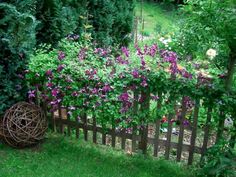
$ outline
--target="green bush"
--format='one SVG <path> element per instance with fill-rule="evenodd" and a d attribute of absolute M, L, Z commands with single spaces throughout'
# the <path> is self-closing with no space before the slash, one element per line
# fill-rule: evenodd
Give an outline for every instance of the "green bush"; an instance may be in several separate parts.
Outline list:
<path fill-rule="evenodd" d="M 17 101 L 21 100 L 26 98 L 26 90 L 27 92 L 26 83 L 24 80 L 24 72 L 28 60 L 28 56 L 30 52 L 33 48 L 35 44 L 35 28 L 37 23 L 34 17 L 26 13 L 21 13 L 16 10 L 15 6 L 9 5 L 10 4 L 1 3 L 0 6 L 0 59 L 1 57 L 0 64 L 0 115 L 2 115 L 7 108 Z"/>
<path fill-rule="evenodd" d="M 227 142 L 224 140 L 215 145 L 209 149 L 208 150 L 206 155 L 204 156 L 203 163 L 201 163 L 202 167 L 202 169 L 198 172 L 199 176 L 204 177 L 202 176 L 211 177 L 232 177 L 236 175 L 236 152 L 231 148 L 230 147 L 229 142 Z"/>

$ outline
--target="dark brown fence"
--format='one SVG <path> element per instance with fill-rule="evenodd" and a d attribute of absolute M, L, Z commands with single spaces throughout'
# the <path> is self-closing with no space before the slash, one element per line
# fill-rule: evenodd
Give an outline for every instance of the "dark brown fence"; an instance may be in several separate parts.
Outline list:
<path fill-rule="evenodd" d="M 167 116 L 168 122 L 167 132 L 163 133 L 160 132 L 161 126 L 161 119 L 157 119 L 156 122 L 141 127 L 134 126 L 131 131 L 127 131 L 125 128 L 117 130 L 113 123 L 110 127 L 105 127 L 105 128 L 98 124 L 95 117 L 86 113 L 81 115 L 81 120 L 74 118 L 72 119 L 68 113 L 68 107 L 59 105 L 57 111 L 51 112 L 47 111 L 47 107 L 44 103 L 43 108 L 50 119 L 53 130 L 70 136 L 74 133 L 78 139 L 82 133 L 84 138 L 87 142 L 90 138 L 95 143 L 100 143 L 105 145 L 108 144 L 113 147 L 119 146 L 123 149 L 127 149 L 127 141 L 129 141 L 129 148 L 130 153 L 139 151 L 140 149 L 144 155 L 151 152 L 156 157 L 162 155 L 167 159 L 171 158 L 171 159 L 175 158 L 179 163 L 183 158 L 182 154 L 185 153 L 184 160 L 188 162 L 189 165 L 193 163 L 195 153 L 198 160 L 200 160 L 205 153 L 209 145 L 209 139 L 211 138 L 210 144 L 215 144 L 215 139 L 210 136 L 209 126 L 211 121 L 211 116 L 212 110 L 209 106 L 206 118 L 206 122 L 203 128 L 199 128 L 198 125 L 199 109 L 201 100 L 195 100 L 194 108 L 192 110 L 192 118 L 188 127 L 184 127 L 184 120 L 188 110 L 184 101 L 184 96 L 181 105 L 181 114 L 178 127 L 177 128 L 177 134 L 173 134 L 172 118 L 176 117 L 175 113 L 171 113 Z M 150 93 L 141 93 L 146 94 L 144 102 L 140 104 L 137 100 L 137 94 L 134 95 L 133 110 L 133 114 L 137 114 L 138 111 L 149 110 L 150 104 Z M 162 104 L 156 100 L 157 112 L 161 109 Z M 186 144 L 186 130 L 189 138 Z M 198 144 L 197 142 L 198 137 Z"/>

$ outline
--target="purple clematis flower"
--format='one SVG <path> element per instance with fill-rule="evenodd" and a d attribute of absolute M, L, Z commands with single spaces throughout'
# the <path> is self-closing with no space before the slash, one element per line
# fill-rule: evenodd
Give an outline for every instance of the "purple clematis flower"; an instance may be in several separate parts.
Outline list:
<path fill-rule="evenodd" d="M 60 61 L 65 58 L 65 53 L 61 51 L 58 51 L 58 60 L 60 60 Z"/>
<path fill-rule="evenodd" d="M 123 54 L 127 57 L 129 57 L 129 51 L 126 47 L 122 47 L 121 50 Z"/>
<path fill-rule="evenodd" d="M 120 101 L 127 102 L 129 99 L 129 94 L 126 92 L 125 92 L 121 94 L 118 98 Z"/>
<path fill-rule="evenodd" d="M 135 78 L 139 78 L 139 73 L 137 69 L 134 69 L 132 72 L 133 77 Z"/>
<path fill-rule="evenodd" d="M 57 69 L 58 72 L 60 72 L 64 69 L 64 65 L 59 65 Z"/>
<path fill-rule="evenodd" d="M 47 76 L 51 77 L 52 75 L 52 70 L 47 70 L 46 73 Z"/>
<path fill-rule="evenodd" d="M 28 97 L 29 99 L 37 97 L 36 96 L 36 91 L 34 90 L 29 90 L 28 93 Z"/>

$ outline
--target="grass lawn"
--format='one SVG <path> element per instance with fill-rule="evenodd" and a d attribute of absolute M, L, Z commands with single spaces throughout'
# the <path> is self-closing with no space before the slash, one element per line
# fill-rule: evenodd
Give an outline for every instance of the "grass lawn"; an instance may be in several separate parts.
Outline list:
<path fill-rule="evenodd" d="M 50 134 L 42 145 L 29 149 L 19 150 L 10 148 L 0 143 L 0 176 L 3 177 L 77 177 L 190 177 L 190 171 L 180 165 L 162 160 L 157 160 L 150 157 L 144 157 L 140 155 L 126 155 L 121 151 L 113 150 L 109 147 L 96 145 L 79 140 L 69 138 L 65 138 L 56 134 Z"/>
<path fill-rule="evenodd" d="M 155 33 L 156 32 L 155 29 L 157 25 L 160 26 L 161 26 L 161 31 L 167 32 L 171 32 L 175 31 L 178 27 L 177 23 L 179 19 L 178 20 L 177 12 L 174 8 L 171 10 L 164 10 L 163 5 L 162 6 L 158 3 L 150 2 L 144 2 L 143 5 L 143 18 L 145 22 L 144 25 L 144 33 L 146 33 L 151 35 Z M 141 3 L 139 2 L 137 2 L 135 8 L 135 15 L 139 17 L 141 16 Z M 141 29 L 141 25 L 139 25 L 139 29 Z"/>

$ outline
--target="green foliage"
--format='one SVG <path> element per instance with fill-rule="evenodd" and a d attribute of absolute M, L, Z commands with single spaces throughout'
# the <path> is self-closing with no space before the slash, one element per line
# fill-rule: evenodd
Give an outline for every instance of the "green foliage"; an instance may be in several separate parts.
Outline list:
<path fill-rule="evenodd" d="M 24 71 L 26 67 L 28 56 L 35 44 L 35 28 L 37 23 L 34 17 L 26 13 L 21 13 L 17 11 L 15 6 L 4 3 L 0 3 L 0 51 L 1 49 L 0 58 L 1 58 L 0 63 L 0 115 L 11 105 L 17 101 L 22 100 L 26 95 L 26 84 L 24 80 Z"/>
<path fill-rule="evenodd" d="M 202 176 L 213 177 L 232 177 L 236 175 L 236 154 L 235 150 L 231 149 L 229 145 L 229 142 L 226 142 L 225 140 L 223 141 L 222 141 L 210 148 L 207 153 L 204 157 L 203 163 L 201 164 L 203 167 L 199 172 L 199 176 L 204 177 Z"/>
<path fill-rule="evenodd" d="M 213 62 L 223 71 L 227 66 L 230 52 L 234 52 L 236 48 L 236 38 L 235 34 L 236 28 L 235 5 L 232 5 L 230 0 L 223 1 L 219 0 L 191 0 L 186 2 L 188 3 L 182 8 L 185 18 L 182 25 L 181 32 L 179 40 L 184 44 L 185 54 L 192 54 L 194 59 L 199 58 L 203 60 L 209 60 L 206 55 L 207 50 L 211 48 L 215 49 L 218 52 Z M 179 48 L 183 48 L 182 46 Z"/>
<path fill-rule="evenodd" d="M 16 6 L 17 10 L 23 13 L 29 13 L 34 16 L 40 22 L 37 28 L 37 44 L 45 43 L 52 44 L 54 47 L 63 38 L 70 34 L 77 34 L 79 35 L 83 32 L 91 32 L 93 37 L 99 45 L 127 45 L 129 38 L 126 36 L 132 31 L 133 17 L 133 11 L 134 5 L 133 0 L 122 0 L 118 1 L 114 0 L 88 0 L 90 1 L 82 0 L 79 1 L 75 0 L 28 0 L 24 1 L 10 0 L 6 0 L 6 2 L 15 6 Z M 90 27 L 88 26 L 93 25 Z"/>
<path fill-rule="evenodd" d="M 95 48 L 91 42 L 88 34 L 83 34 L 79 41 L 64 40 L 58 44 L 58 49 L 50 50 L 44 46 L 44 49 L 39 49 L 31 58 L 29 65 L 29 72 L 27 76 L 30 85 L 33 91 L 37 88 L 42 91 L 40 96 L 48 102 L 52 107 L 52 109 L 57 109 L 58 102 L 65 106 L 80 108 L 70 112 L 74 118 L 82 115 L 85 111 L 89 114 L 96 114 L 97 120 L 105 127 L 107 124 L 112 125 L 114 121 L 123 127 L 131 127 L 134 125 L 140 125 L 152 122 L 159 118 L 172 112 L 175 102 L 181 102 L 182 95 L 187 96 L 193 100 L 199 98 L 204 100 L 205 108 L 212 104 L 217 111 L 220 104 L 214 104 L 220 102 L 233 109 L 222 97 L 223 91 L 220 86 L 221 82 L 216 73 L 212 72 L 212 77 L 209 82 L 203 79 L 203 83 L 199 84 L 196 72 L 190 65 L 181 71 L 179 70 L 174 80 L 171 73 L 170 63 L 166 62 L 157 51 L 157 45 L 147 46 L 143 49 L 131 49 L 123 48 L 121 53 L 116 49 L 117 57 L 112 54 L 109 49 Z M 144 104 L 141 94 L 150 91 L 152 98 L 163 97 L 159 100 L 162 107 L 157 116 L 156 101 L 151 105 L 151 109 L 140 109 L 137 116 L 133 116 L 133 109 L 132 105 L 134 101 L 133 95 L 135 90 L 139 91 L 138 99 L 141 105 Z M 174 53 L 169 51 L 172 55 L 171 60 L 176 57 Z M 142 55 L 137 53 L 142 53 L 142 50 L 147 51 Z M 231 94 L 228 98 L 234 99 Z M 120 100 L 121 95 L 125 101 Z M 185 77 L 181 74 L 184 70 Z M 212 117 L 217 120 L 217 115 Z M 232 111 L 226 112 L 231 115 Z"/>
<path fill-rule="evenodd" d="M 37 29 L 37 41 L 39 44 L 42 43 L 46 43 L 51 44 L 55 46 L 61 39 L 67 36 L 67 35 L 75 32 L 80 33 L 81 31 L 83 20 L 79 17 L 84 14 L 85 14 L 86 10 L 86 1 L 76 1 L 68 0 L 64 1 L 60 0 L 45 0 L 41 1 L 38 1 L 37 4 L 36 13 L 36 17 L 40 22 L 40 24 Z"/>
<path fill-rule="evenodd" d="M 118 0 L 120 1 L 112 0 L 91 0 L 88 4 L 88 11 L 90 15 L 92 15 L 91 19 L 91 23 L 94 29 L 93 34 L 95 40 L 99 43 L 107 46 L 115 43 L 117 44 L 121 44 L 126 45 L 129 40 L 127 36 L 132 30 L 133 24 L 133 10 L 134 6 L 133 4 L 133 0 L 128 1 L 126 0 Z"/>

